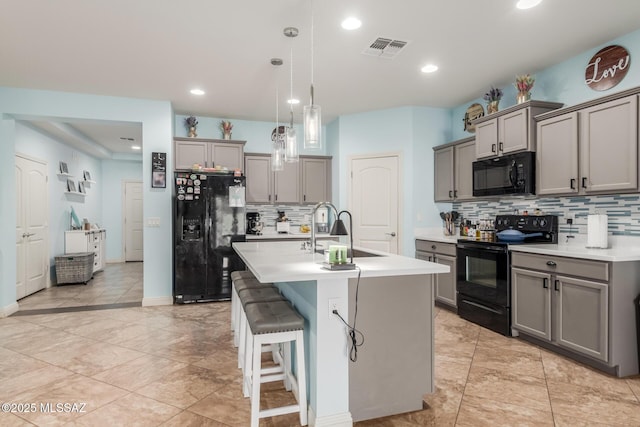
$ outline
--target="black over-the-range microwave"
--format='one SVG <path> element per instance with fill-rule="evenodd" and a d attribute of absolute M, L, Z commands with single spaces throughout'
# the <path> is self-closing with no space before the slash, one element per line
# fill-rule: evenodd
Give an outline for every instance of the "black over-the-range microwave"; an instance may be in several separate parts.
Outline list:
<path fill-rule="evenodd" d="M 535 152 L 521 152 L 490 159 L 473 162 L 473 196 L 516 195 L 531 195 L 535 194 Z"/>

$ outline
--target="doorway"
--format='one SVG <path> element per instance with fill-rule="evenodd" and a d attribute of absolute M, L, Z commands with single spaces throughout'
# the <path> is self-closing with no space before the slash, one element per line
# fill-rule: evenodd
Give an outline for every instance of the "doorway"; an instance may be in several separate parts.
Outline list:
<path fill-rule="evenodd" d="M 15 158 L 16 196 L 16 289 L 16 299 L 18 300 L 45 288 L 48 282 L 49 268 L 48 235 L 49 230 L 48 223 L 49 216 L 47 162 L 18 154 Z"/>
<path fill-rule="evenodd" d="M 401 229 L 400 225 L 401 211 L 399 166 L 401 162 L 401 153 L 355 156 L 350 159 L 350 170 L 351 182 L 349 194 L 349 209 L 353 216 L 353 225 L 354 245 L 395 254 L 400 253 Z"/>
<path fill-rule="evenodd" d="M 143 261 L 143 203 L 142 182 L 138 181 L 124 181 L 124 207 L 123 211 L 124 215 L 123 226 L 124 236 L 123 240 L 124 244 L 124 253 L 126 262 L 133 261 Z"/>

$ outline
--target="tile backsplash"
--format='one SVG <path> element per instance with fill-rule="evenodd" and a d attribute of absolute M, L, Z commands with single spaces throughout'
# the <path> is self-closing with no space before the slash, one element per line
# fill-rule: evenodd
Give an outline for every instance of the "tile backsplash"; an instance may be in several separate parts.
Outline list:
<path fill-rule="evenodd" d="M 532 216 L 538 208 L 542 214 L 559 215 L 559 232 L 564 233 L 575 233 L 586 234 L 587 228 L 587 216 L 593 213 L 608 214 L 608 230 L 613 235 L 640 236 L 640 195 L 636 194 L 629 195 L 593 196 L 583 196 L 552 198 L 539 198 L 533 199 L 513 197 L 499 200 L 488 200 L 453 203 L 453 210 L 458 211 L 463 218 L 474 221 L 485 218 L 491 218 L 498 214 L 509 214 L 516 213 L 523 214 L 525 210 Z M 567 225 L 566 218 L 570 213 L 576 218 L 571 226 Z"/>
<path fill-rule="evenodd" d="M 264 231 L 275 231 L 275 221 L 278 217 L 278 211 L 284 211 L 291 224 L 289 225 L 292 227 L 298 227 L 303 224 L 311 224 L 311 216 L 314 205 L 303 206 L 305 205 L 247 205 L 246 212 L 259 212 L 261 217 L 261 221 L 264 222 Z"/>

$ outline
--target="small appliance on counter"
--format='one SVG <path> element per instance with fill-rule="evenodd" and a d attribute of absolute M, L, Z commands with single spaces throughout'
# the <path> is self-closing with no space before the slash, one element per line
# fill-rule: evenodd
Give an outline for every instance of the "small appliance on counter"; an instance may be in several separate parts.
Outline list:
<path fill-rule="evenodd" d="M 263 224 L 260 220 L 261 218 L 259 212 L 246 212 L 246 233 L 254 235 L 262 235 Z"/>
<path fill-rule="evenodd" d="M 329 233 L 328 220 L 328 208 L 324 207 L 317 209 L 315 214 L 316 232 L 319 233 Z"/>
<path fill-rule="evenodd" d="M 286 234 L 284 233 L 289 233 L 290 229 L 290 223 L 284 211 L 278 211 L 278 217 L 276 220 L 276 231 L 279 233 Z"/>

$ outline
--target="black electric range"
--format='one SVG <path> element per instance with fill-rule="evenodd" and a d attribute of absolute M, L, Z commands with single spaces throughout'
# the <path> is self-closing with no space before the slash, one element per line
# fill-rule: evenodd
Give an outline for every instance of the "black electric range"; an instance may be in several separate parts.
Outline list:
<path fill-rule="evenodd" d="M 497 215 L 495 222 L 495 241 L 460 239 L 457 245 L 457 297 L 458 313 L 461 317 L 507 336 L 511 336 L 511 296 L 510 259 L 509 246 L 520 244 L 553 244 L 558 242 L 558 217 L 554 215 Z M 500 239 L 500 232 L 506 230 L 515 230 L 517 236 Z"/>

